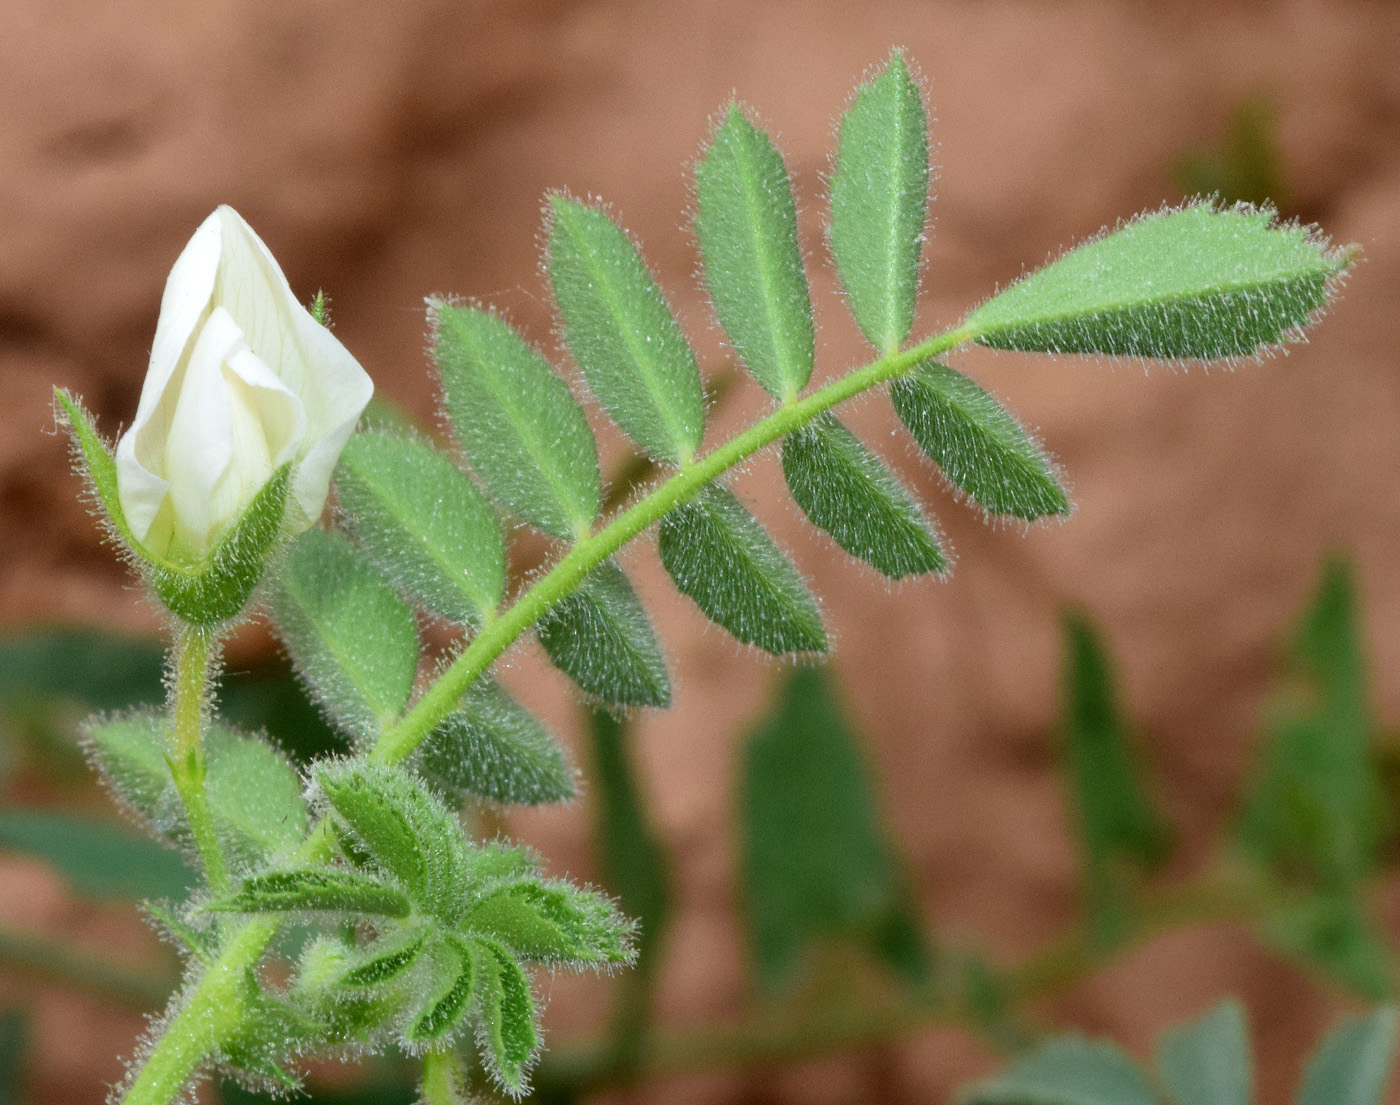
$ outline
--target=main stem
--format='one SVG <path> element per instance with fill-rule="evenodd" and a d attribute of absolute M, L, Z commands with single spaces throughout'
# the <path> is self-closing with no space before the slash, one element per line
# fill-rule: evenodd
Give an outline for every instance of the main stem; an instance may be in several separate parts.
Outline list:
<path fill-rule="evenodd" d="M 380 763 L 401 763 L 437 728 L 486 669 L 548 610 L 578 588 L 591 571 L 631 540 L 729 469 L 850 397 L 912 371 L 918 364 L 975 338 L 976 330 L 960 326 L 900 352 L 889 353 L 798 400 L 787 402 L 761 421 L 679 471 L 592 536 L 582 539 L 498 618 L 488 623 L 401 720 L 383 732 L 369 754 Z M 124 1105 L 168 1105 L 242 1014 L 229 983 L 254 968 L 280 927 L 280 920 L 259 918 L 239 927 L 158 1039 L 122 1099 Z M 320 852 L 328 846 L 325 832 L 316 831 L 302 852 Z M 196 801 L 203 798 L 202 775 Z M 220 877 L 226 881 L 220 855 Z"/>
<path fill-rule="evenodd" d="M 217 836 L 205 786 L 206 773 L 203 734 L 213 651 L 216 643 L 211 630 L 183 624 L 178 632 L 173 697 L 173 726 L 168 761 L 174 784 L 183 801 L 193 840 L 212 890 L 219 896 L 228 890 L 227 867 Z"/>

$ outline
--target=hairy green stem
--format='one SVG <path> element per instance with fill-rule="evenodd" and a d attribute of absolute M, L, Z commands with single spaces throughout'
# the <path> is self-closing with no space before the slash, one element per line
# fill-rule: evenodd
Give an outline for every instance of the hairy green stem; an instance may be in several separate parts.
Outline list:
<path fill-rule="evenodd" d="M 387 764 L 406 760 L 452 711 L 469 688 L 501 654 L 552 607 L 577 589 L 591 571 L 633 539 L 730 469 L 850 397 L 909 372 L 920 363 L 974 338 L 976 331 L 963 327 L 940 334 L 908 349 L 883 356 L 802 398 L 786 404 L 700 459 L 685 466 L 590 537 L 582 538 L 542 577 L 493 623 L 487 624 L 403 717 L 384 731 L 370 752 L 371 759 Z"/>
<path fill-rule="evenodd" d="M 919 364 L 974 338 L 976 331 L 963 326 L 935 336 L 904 351 L 885 355 L 796 401 L 788 403 L 710 453 L 684 467 L 593 535 L 580 541 L 497 619 L 486 622 L 468 647 L 453 661 L 400 721 L 384 731 L 371 750 L 371 759 L 384 763 L 403 762 L 449 714 L 476 679 L 550 608 L 576 590 L 595 567 L 726 471 L 849 397 L 910 372 Z M 168 1105 L 222 1040 L 236 1028 L 242 1012 L 234 984 L 256 965 L 282 925 L 276 918 L 257 918 L 232 931 L 220 955 L 192 989 L 147 1056 L 122 1099 L 124 1105 Z M 206 688 L 209 639 L 204 637 L 202 660 L 198 643 L 182 636 L 176 691 L 176 746 L 192 732 L 196 751 Z M 196 826 L 196 807 L 201 808 L 220 879 L 227 882 L 203 791 L 202 754 L 197 761 L 199 785 L 183 796 L 213 886 L 215 875 Z M 329 854 L 330 838 L 322 823 L 299 851 L 302 859 Z M 202 673 L 197 684 L 191 674 L 188 695 L 184 679 L 197 665 Z M 194 729 L 180 722 L 189 710 Z"/>
<path fill-rule="evenodd" d="M 422 1058 L 422 1075 L 420 1085 L 423 1105 L 463 1105 L 467 1101 L 465 1082 L 460 1059 L 451 1049 L 428 1051 Z"/>
<path fill-rule="evenodd" d="M 217 835 L 205 788 L 206 770 L 203 734 L 215 640 L 211 631 L 191 625 L 182 625 L 177 636 L 176 666 L 173 684 L 173 726 L 168 761 L 174 784 L 184 804 L 195 847 L 203 864 L 210 887 L 218 896 L 228 891 L 227 867 Z"/>

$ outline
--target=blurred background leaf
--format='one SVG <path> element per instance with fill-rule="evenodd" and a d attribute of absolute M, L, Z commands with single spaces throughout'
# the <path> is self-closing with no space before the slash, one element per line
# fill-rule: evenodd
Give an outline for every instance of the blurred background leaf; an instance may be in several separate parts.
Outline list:
<path fill-rule="evenodd" d="M 1171 172 L 1172 183 L 1185 197 L 1217 195 L 1226 203 L 1247 202 L 1260 205 L 1271 204 L 1281 210 L 1288 208 L 1290 197 L 1283 179 L 1274 108 L 1268 97 L 1257 95 L 1241 101 L 1232 112 L 1224 139 L 1215 145 L 1189 150 L 1176 159 Z"/>
<path fill-rule="evenodd" d="M 5 1010 L 0 1016 L 0 1105 L 20 1105 L 22 1099 L 23 1081 L 23 1065 L 26 1043 L 26 1027 L 24 1017 L 17 1010 Z"/>
<path fill-rule="evenodd" d="M 930 978 L 930 957 L 921 932 L 923 927 L 899 855 L 880 818 L 875 785 L 856 738 L 840 714 L 826 670 L 800 666 L 781 683 L 775 710 L 759 725 L 746 746 L 741 787 L 744 898 L 751 946 L 760 982 L 770 991 L 792 984 L 810 944 L 824 937 L 854 938 L 910 983 L 923 984 Z"/>
<path fill-rule="evenodd" d="M 0 848 L 39 857 L 65 877 L 80 896 L 97 898 L 118 897 L 141 899 L 185 898 L 196 877 L 179 854 L 109 819 L 45 810 L 10 810 L 0 812 Z"/>

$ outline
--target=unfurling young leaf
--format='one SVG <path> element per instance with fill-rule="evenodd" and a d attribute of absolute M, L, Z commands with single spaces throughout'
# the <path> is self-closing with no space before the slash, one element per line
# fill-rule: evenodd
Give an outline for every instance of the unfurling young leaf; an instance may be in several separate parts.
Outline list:
<path fill-rule="evenodd" d="M 671 690 L 664 657 L 647 615 L 622 569 L 610 560 L 594 569 L 579 589 L 556 606 L 537 623 L 538 639 L 553 663 L 583 690 L 600 701 L 615 705 L 665 707 L 670 705 Z"/>
<path fill-rule="evenodd" d="M 1390 1073 L 1395 1050 L 1397 1031 L 1397 1011 L 1394 1005 L 1386 1005 L 1365 1016 L 1345 1021 L 1324 1040 L 1307 1065 L 1302 1086 L 1297 1098 L 1297 1105 L 1380 1105 Z"/>
<path fill-rule="evenodd" d="M 540 1044 L 534 1002 L 529 983 L 514 956 L 504 947 L 493 940 L 479 937 L 472 941 L 471 948 L 476 974 L 476 1013 L 482 1025 L 486 1046 L 485 1058 L 488 1069 L 505 1091 L 513 1097 L 523 1096 L 527 1089 L 526 1071 Z"/>
<path fill-rule="evenodd" d="M 947 563 L 937 538 L 908 491 L 870 450 L 831 414 L 824 414 L 783 440 L 782 467 L 793 498 L 812 522 L 828 533 L 843 549 L 895 580 L 914 574 L 946 572 Z"/>
<path fill-rule="evenodd" d="M 404 975 L 417 963 L 429 944 L 430 930 L 425 925 L 408 923 L 373 943 L 353 957 L 347 958 L 343 972 L 335 978 L 334 986 L 341 989 L 373 989 Z"/>
<path fill-rule="evenodd" d="M 419 641 L 413 613 L 366 558 L 343 537 L 313 528 L 297 539 L 289 549 L 270 601 L 278 629 L 309 691 L 336 723 L 360 738 L 372 738 L 397 717 L 407 703 L 418 665 Z"/>
<path fill-rule="evenodd" d="M 442 380 L 448 414 L 467 459 L 498 502 L 548 533 L 569 539 L 587 532 L 599 510 L 600 484 L 595 443 L 585 415 L 566 384 L 504 320 L 484 310 L 432 300 L 430 307 L 435 336 L 435 357 Z"/>
<path fill-rule="evenodd" d="M 1106 652 L 1091 624 L 1081 617 L 1066 619 L 1062 733 L 1064 763 L 1069 777 L 1070 797 L 1083 852 L 1083 876 L 1090 929 L 1096 941 L 1107 947 L 1126 935 L 1131 919 L 1133 877 L 1157 865 L 1167 855 L 1168 833 L 1158 813 L 1146 799 Z"/>
<path fill-rule="evenodd" d="M 410 899 L 400 890 L 356 871 L 325 868 L 304 870 L 276 871 L 247 877 L 235 893 L 210 904 L 207 909 L 224 912 L 333 912 L 359 916 L 407 917 L 411 909 Z"/>
<path fill-rule="evenodd" d="M 742 786 L 743 873 L 750 937 L 760 977 L 770 989 L 790 981 L 811 941 L 821 937 L 855 937 L 911 982 L 926 982 L 930 965 L 896 851 L 886 832 L 877 807 L 876 790 L 855 738 L 840 714 L 822 669 L 798 668 L 783 685 L 778 706 L 748 742 Z"/>
<path fill-rule="evenodd" d="M 781 403 L 795 398 L 808 383 L 813 367 L 815 342 L 811 303 L 798 240 L 795 204 L 782 158 L 767 134 L 753 126 L 737 103 L 730 106 L 696 169 L 696 214 L 694 224 L 702 256 L 706 282 L 720 322 L 739 357 L 765 390 Z"/>
<path fill-rule="evenodd" d="M 841 122 L 835 168 L 831 182 L 830 245 L 851 311 L 868 341 L 882 354 L 896 350 L 909 334 L 915 310 L 919 262 L 927 214 L 929 179 L 929 154 L 926 113 L 918 90 L 901 53 L 895 52 L 883 70 L 860 87 Z"/>
<path fill-rule="evenodd" d="M 1295 338 L 1326 303 L 1329 292 L 1353 258 L 1348 251 L 1333 250 L 1308 227 L 1276 223 L 1275 212 L 1243 205 L 1221 210 L 1209 203 L 1194 203 L 1185 207 L 1146 215 L 1081 246 L 1001 292 L 969 315 L 964 324 L 981 344 L 1003 349 L 1173 359 L 1208 359 L 1250 356 Z"/>
<path fill-rule="evenodd" d="M 622 430 L 656 458 L 678 464 L 689 461 L 699 448 L 704 430 L 704 404 L 701 380 L 694 355 L 647 268 L 627 235 L 602 211 L 557 194 L 550 197 L 548 263 L 550 279 L 563 321 L 566 341 L 595 395 Z"/>
<path fill-rule="evenodd" d="M 357 538 L 380 569 L 429 610 L 453 622 L 472 625 L 493 614 L 502 597 L 505 580 L 504 544 L 499 521 L 490 503 L 450 459 L 422 440 L 383 433 L 363 433 L 352 436 L 342 453 L 335 479 L 341 505 L 350 517 Z"/>
<path fill-rule="evenodd" d="M 1230 998 L 1197 1020 L 1165 1032 L 1157 1044 L 1157 1062 L 1160 1078 L 1175 1105 L 1251 1105 L 1253 1098 L 1253 1069 L 1244 1007 L 1236 1000 Z"/>
<path fill-rule="evenodd" d="M 423 771 L 432 779 L 455 790 L 509 804 L 536 805 L 565 801 L 575 796 L 575 772 L 556 741 L 536 718 L 489 678 L 482 678 L 466 693 L 458 707 L 428 739 L 419 758 Z"/>
<path fill-rule="evenodd" d="M 412 775 L 403 769 L 351 760 L 319 765 L 314 772 L 315 782 L 343 828 L 349 832 L 356 843 L 401 885 L 421 912 L 435 915 L 451 926 L 460 916 L 467 899 L 466 843 L 456 818 Z"/>
<path fill-rule="evenodd" d="M 659 524 L 660 559 L 679 590 L 690 597 L 710 619 L 725 628 L 738 640 L 776 654 L 825 650 L 828 641 L 815 603 L 798 573 L 763 529 L 731 493 L 717 485 L 710 485 L 691 501 L 673 510 Z"/>
<path fill-rule="evenodd" d="M 1050 1040 L 1015 1062 L 999 1076 L 966 1088 L 958 1097 L 960 1105 L 1159 1105 L 1159 1099 L 1150 1081 L 1129 1056 L 1113 1044 L 1070 1036 Z"/>
<path fill-rule="evenodd" d="M 1029 521 L 1045 516 L 1069 514 L 1069 501 L 1041 447 L 996 400 L 966 376 L 930 360 L 892 386 L 891 395 L 895 409 L 919 446 L 940 468 L 946 478 L 990 514 L 1014 516 Z"/>
<path fill-rule="evenodd" d="M 469 1011 L 475 987 L 476 975 L 475 959 L 470 948 L 459 938 L 449 935 L 436 942 L 430 953 L 432 987 L 421 1002 L 419 1011 L 406 1030 L 406 1039 L 411 1044 L 423 1045 L 442 1038 L 457 1028 Z"/>

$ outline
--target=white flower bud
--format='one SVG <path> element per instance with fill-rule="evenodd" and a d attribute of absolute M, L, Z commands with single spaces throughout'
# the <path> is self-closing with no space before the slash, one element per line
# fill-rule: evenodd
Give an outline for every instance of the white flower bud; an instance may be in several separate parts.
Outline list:
<path fill-rule="evenodd" d="M 336 460 L 374 391 L 370 378 L 340 342 L 298 303 L 275 259 L 245 221 L 230 207 L 221 206 L 198 228 L 168 276 L 148 370 L 134 423 L 116 445 L 117 492 L 132 534 L 151 556 L 197 562 L 235 524 L 274 472 L 284 464 L 293 463 L 287 515 L 291 533 L 309 528 L 322 512 Z"/>

